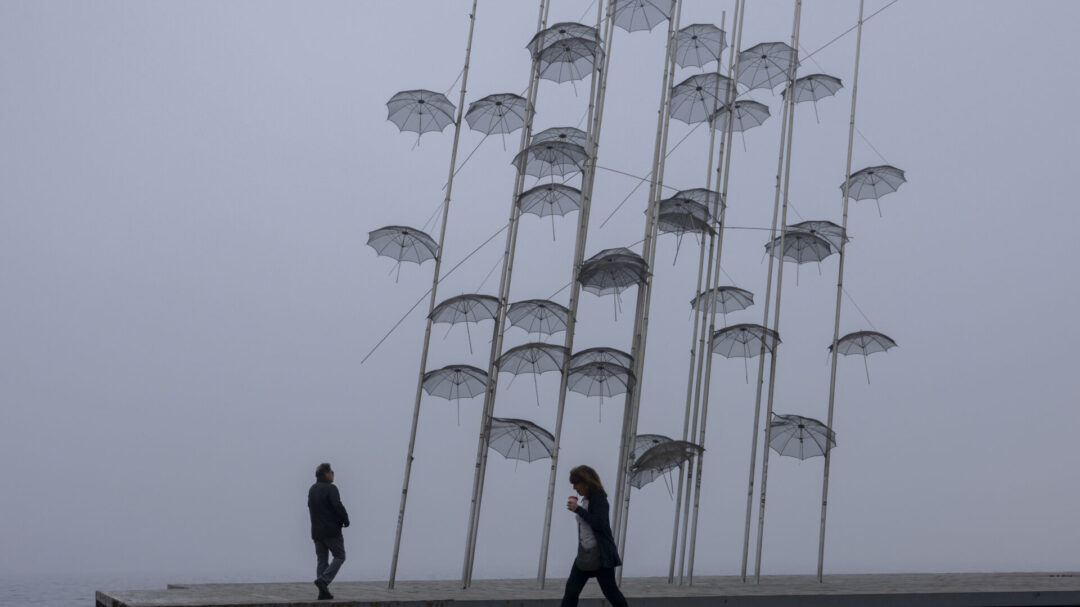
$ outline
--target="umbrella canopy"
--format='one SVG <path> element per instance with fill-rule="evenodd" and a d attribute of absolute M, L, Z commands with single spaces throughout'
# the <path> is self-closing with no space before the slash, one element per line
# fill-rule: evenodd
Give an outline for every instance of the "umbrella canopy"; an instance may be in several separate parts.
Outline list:
<path fill-rule="evenodd" d="M 524 125 L 525 117 L 528 104 L 525 98 L 515 94 L 504 93 L 489 95 L 471 103 L 465 115 L 465 119 L 471 129 L 479 131 L 489 135 L 510 133 L 519 129 Z"/>
<path fill-rule="evenodd" d="M 672 441 L 672 438 L 657 434 L 638 434 L 634 440 L 634 446 L 630 459 L 635 460 L 642 454 L 649 449 L 659 444 Z"/>
<path fill-rule="evenodd" d="M 835 433 L 824 424 L 817 420 L 797 415 L 783 415 L 775 414 L 770 423 L 770 436 L 769 447 L 782 456 L 796 457 L 801 460 L 824 455 L 827 443 L 831 443 L 831 448 L 835 448 L 836 444 Z"/>
<path fill-rule="evenodd" d="M 566 348 L 558 345 L 535 342 L 515 347 L 507 351 L 500 356 L 496 363 L 500 372 L 508 372 L 514 374 L 529 373 L 540 374 L 551 371 L 561 371 L 567 353 Z"/>
<path fill-rule="evenodd" d="M 878 352 L 884 352 L 897 345 L 893 339 L 881 333 L 874 331 L 857 331 L 840 337 L 837 343 L 837 349 L 840 354 L 847 355 L 867 355 Z M 832 351 L 831 343 L 827 350 Z"/>
<path fill-rule="evenodd" d="M 559 83 L 583 79 L 592 72 L 594 59 L 598 55 L 602 54 L 599 43 L 595 39 L 574 37 L 562 39 L 546 46 L 538 55 L 539 69 L 539 74 L 541 78 Z"/>
<path fill-rule="evenodd" d="M 723 105 L 711 119 L 716 120 L 723 120 L 725 114 L 731 111 L 731 128 L 733 132 L 744 132 L 749 129 L 760 125 L 771 115 L 767 105 L 751 100 L 740 100 L 728 105 Z"/>
<path fill-rule="evenodd" d="M 862 355 L 868 384 L 870 381 L 867 358 L 871 353 L 884 352 L 897 345 L 893 339 L 881 333 L 874 331 L 857 331 L 840 337 L 837 342 L 837 349 L 840 354 L 847 355 Z M 828 351 L 832 352 L 832 343 L 828 347 Z"/>
<path fill-rule="evenodd" d="M 509 307 L 506 316 L 510 323 L 531 333 L 540 333 L 550 335 L 566 329 L 569 312 L 567 308 L 552 301 L 540 299 L 532 299 L 513 303 Z"/>
<path fill-rule="evenodd" d="M 448 366 L 425 373 L 422 382 L 423 389 L 430 395 L 457 401 L 457 419 L 460 424 L 460 398 L 471 398 L 481 394 L 486 390 L 487 374 L 483 370 L 467 365 L 448 365 Z"/>
<path fill-rule="evenodd" d="M 644 30 L 651 30 L 657 25 L 670 17 L 671 4 L 670 0 L 614 0 L 614 21 L 615 25 L 629 32 Z"/>
<path fill-rule="evenodd" d="M 840 226 L 830 221 L 822 220 L 810 220 L 787 226 L 788 233 L 797 232 L 803 232 L 811 234 L 823 239 L 829 243 L 832 247 L 838 251 L 842 243 L 845 243 L 851 239 L 845 235 L 844 229 Z"/>
<path fill-rule="evenodd" d="M 411 262 L 419 264 L 430 259 L 434 259 L 438 252 L 438 246 L 432 238 L 421 230 L 405 226 L 387 226 L 369 232 L 368 244 L 381 256 L 386 256 L 401 262 Z"/>
<path fill-rule="evenodd" d="M 865 168 L 853 173 L 848 181 L 850 183 L 849 196 L 855 200 L 859 200 L 871 198 L 875 200 L 886 194 L 896 191 L 906 180 L 904 171 L 889 165 L 879 165 Z M 844 184 L 840 184 L 841 192 L 844 188 Z"/>
<path fill-rule="evenodd" d="M 783 237 L 783 259 L 795 262 L 799 264 L 815 261 L 820 261 L 832 253 L 832 248 L 827 240 L 811 233 L 799 231 L 788 231 Z M 781 237 L 777 237 L 765 245 L 766 251 L 774 256 L 779 257 L 781 242 Z"/>
<path fill-rule="evenodd" d="M 674 233 L 680 236 L 687 232 L 694 232 L 711 234 L 716 233 L 711 226 L 712 218 L 707 207 L 703 204 L 689 199 L 676 198 L 660 200 L 658 212 L 658 230 L 662 233 Z"/>
<path fill-rule="evenodd" d="M 599 42 L 600 38 L 595 28 L 587 25 L 575 22 L 563 22 L 555 24 L 536 34 L 526 46 L 535 59 L 545 49 L 557 42 L 572 38 L 580 38 Z"/>
<path fill-rule="evenodd" d="M 550 432 L 527 420 L 510 418 L 500 418 L 492 417 L 489 438 L 489 447 L 498 452 L 508 459 L 513 459 L 528 462 L 551 457 L 554 449 L 554 437 Z"/>
<path fill-rule="evenodd" d="M 623 290 L 633 285 L 640 284 L 647 276 L 647 266 L 644 260 L 638 255 L 626 249 L 609 249 L 600 252 L 584 262 L 579 275 L 579 282 L 586 291 L 599 295 L 618 294 Z"/>
<path fill-rule="evenodd" d="M 498 299 L 494 296 L 479 294 L 466 294 L 449 298 L 436 306 L 431 313 L 430 317 L 434 323 L 447 323 L 454 324 L 462 322 L 469 323 L 477 323 L 484 320 L 494 319 L 498 310 Z"/>
<path fill-rule="evenodd" d="M 549 176 L 554 177 L 564 177 L 581 171 L 587 158 L 584 148 L 576 144 L 558 141 L 547 141 L 532 144 L 517 154 L 513 160 L 513 164 L 522 172 L 540 178 Z"/>
<path fill-rule="evenodd" d="M 725 47 L 725 31 L 712 24 L 693 24 L 683 28 L 678 31 L 676 43 L 676 63 L 682 67 L 700 67 L 710 62 L 719 60 L 721 52 Z"/>
<path fill-rule="evenodd" d="M 632 357 L 627 353 L 617 349 L 608 347 L 595 347 L 580 351 L 572 355 L 570 361 L 570 367 L 576 367 L 593 362 L 599 362 L 612 363 L 624 366 L 628 368 L 632 366 Z"/>
<path fill-rule="evenodd" d="M 795 93 L 794 101 L 798 103 L 808 101 L 814 102 L 828 96 L 832 96 L 842 88 L 842 82 L 839 78 L 823 74 L 813 74 L 797 78 L 791 88 Z M 786 96 L 788 89 L 782 91 L 782 95 Z"/>
<path fill-rule="evenodd" d="M 771 42 L 758 44 L 740 52 L 737 81 L 750 89 L 765 88 L 772 88 L 785 82 L 793 62 L 798 63 L 797 54 L 791 46 L 782 42 Z"/>
<path fill-rule="evenodd" d="M 705 292 L 690 300 L 690 304 L 693 310 L 700 312 L 706 309 L 706 306 L 711 306 L 712 313 L 726 313 L 744 309 L 753 304 L 753 294 L 747 290 L 732 286 L 717 286 Z"/>
<path fill-rule="evenodd" d="M 575 144 L 585 148 L 587 139 L 587 134 L 580 129 L 573 127 L 552 127 L 535 134 L 531 138 L 530 143 L 534 144 L 546 141 L 560 141 Z"/>
<path fill-rule="evenodd" d="M 634 374 L 628 367 L 616 363 L 593 361 L 570 369 L 568 377 L 568 389 L 586 396 L 593 396 L 608 397 L 627 392 L 633 386 Z"/>
<path fill-rule="evenodd" d="M 777 344 L 781 342 L 777 332 L 756 324 L 737 324 L 715 331 L 711 340 L 711 352 L 729 358 L 734 358 L 738 357 L 751 358 L 759 355 L 763 344 L 767 353 L 773 353 Z"/>
<path fill-rule="evenodd" d="M 704 188 L 689 188 L 691 189 L 681 190 L 667 200 L 678 199 L 689 200 L 703 205 L 707 211 L 713 208 L 719 200 L 722 207 L 721 193 Z M 704 214 L 699 217 L 702 219 L 709 219 L 709 214 Z"/>
<path fill-rule="evenodd" d="M 673 87 L 671 93 L 671 118 L 690 124 L 703 122 L 716 113 L 719 108 L 723 106 L 727 89 L 730 79 L 714 72 L 692 75 Z"/>
<path fill-rule="evenodd" d="M 530 213 L 541 217 L 548 216 L 563 216 L 569 213 L 580 209 L 581 193 L 579 189 L 556 183 L 549 183 L 536 186 L 522 193 L 517 200 L 522 213 Z"/>
<path fill-rule="evenodd" d="M 443 94 L 423 89 L 401 91 L 397 93 L 386 103 L 388 110 L 388 119 L 399 127 L 401 131 L 417 132 L 419 136 L 426 132 L 443 130 L 447 126 L 454 123 L 455 106 Z"/>
<path fill-rule="evenodd" d="M 631 485 L 639 489 L 669 471 L 677 468 L 683 463 L 704 452 L 704 448 L 688 441 L 670 440 L 653 446 L 639 455 L 631 467 Z"/>

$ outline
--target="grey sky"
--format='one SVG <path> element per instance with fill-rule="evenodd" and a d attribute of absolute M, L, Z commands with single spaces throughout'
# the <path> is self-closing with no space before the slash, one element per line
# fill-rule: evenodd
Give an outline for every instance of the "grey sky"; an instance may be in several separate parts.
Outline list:
<path fill-rule="evenodd" d="M 431 264 L 404 266 L 396 284 L 390 262 L 364 245 L 367 231 L 388 224 L 422 225 L 442 199 L 452 131 L 415 138 L 386 121 L 385 101 L 399 89 L 450 89 L 463 59 L 469 2 L 49 2 L 6 0 L 0 8 L 0 387 L 0 570 L 16 573 L 46 568 L 304 579 L 312 567 L 304 494 L 316 463 L 329 459 L 352 517 L 345 580 L 387 576 L 423 325 L 418 311 L 362 367 L 359 360 L 430 284 Z M 876 328 L 898 340 L 900 348 L 871 358 L 869 386 L 858 358 L 840 360 L 826 571 L 1080 570 L 1075 461 L 1077 301 L 1074 185 L 1078 62 L 1071 35 L 1080 7 L 1068 2 L 938 2 L 902 0 L 866 24 L 856 124 L 882 155 L 907 172 L 909 183 L 880 202 L 853 202 L 845 286 Z M 458 427 L 452 402 L 424 399 L 399 578 L 459 576 L 480 403 L 464 401 Z M 753 393 L 739 361 L 716 360 L 696 572 L 733 573 L 739 562 Z M 832 257 L 820 267 L 785 268 L 776 411 L 825 418 L 836 262 Z M 659 244 L 640 431 L 680 434 L 696 253 L 688 236 L 673 267 L 674 239 Z M 651 161 L 663 50 L 659 30 L 616 35 L 599 165 L 644 175 Z M 491 458 L 475 577 L 534 576 L 549 464 L 519 464 Z M 791 198 L 800 217 L 838 221 L 850 95 L 849 89 L 797 113 Z M 822 461 L 772 457 L 763 571 L 809 573 L 815 565 Z M 444 268 L 451 267 L 507 221 L 517 133 L 484 141 L 455 182 Z M 526 88 L 536 3 L 480 0 L 467 100 Z M 756 92 L 775 117 L 735 141 L 728 221 L 732 227 L 769 225 L 779 129 L 779 96 Z M 524 217 L 511 299 L 551 296 L 569 280 L 575 215 L 556 224 Z M 612 487 L 622 400 L 598 401 L 570 396 L 561 466 L 589 462 Z M 657 574 L 665 569 L 673 503 L 660 482 L 633 493 L 626 574 Z M 603 229 L 595 227 L 634 187 L 635 179 L 600 171 L 587 253 L 641 239 L 645 187 Z M 615 322 L 611 299 L 583 295 L 577 346 L 630 346 L 633 293 Z M 730 230 L 723 268 L 738 287 L 764 291 L 763 231 Z M 537 128 L 578 124 L 585 110 L 588 82 L 543 85 L 537 104 Z M 528 377 L 500 389 L 495 415 L 525 417 L 552 428 L 557 377 L 539 379 L 544 405 L 537 409 Z M 857 2 L 806 2 L 801 49 L 815 50 L 855 22 Z M 790 2 L 749 2 L 743 46 L 790 38 Z M 703 186 L 707 132 L 698 128 L 669 158 L 665 181 L 676 188 Z M 461 328 L 435 330 L 430 368 L 455 361 L 485 366 L 490 323 L 472 331 L 476 354 L 469 355 Z M 502 252 L 499 237 L 444 282 L 439 299 L 476 290 Z M 800 73 L 827 72 L 850 84 L 855 36 L 849 35 L 806 61 Z M 549 575 L 560 577 L 573 558 L 573 519 L 555 512 Z M 683 23 L 718 21 L 731 2 L 685 0 Z M 559 0 L 550 21 L 581 20 L 587 3 Z M 872 328 L 845 299 L 841 332 Z M 883 163 L 857 136 L 854 167 Z M 760 305 L 730 316 L 731 322 L 761 322 Z M 481 143 L 481 135 L 464 130 L 462 156 Z M 527 339 L 516 328 L 506 335 L 508 348 Z M 673 122 L 672 143 L 691 130 Z"/>

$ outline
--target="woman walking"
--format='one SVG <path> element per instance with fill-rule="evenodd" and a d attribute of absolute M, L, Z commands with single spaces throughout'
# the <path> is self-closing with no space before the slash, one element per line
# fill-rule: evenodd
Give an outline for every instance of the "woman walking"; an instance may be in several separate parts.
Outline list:
<path fill-rule="evenodd" d="M 562 602 L 562 607 L 574 607 L 585 584 L 590 577 L 596 577 L 603 593 L 613 607 L 627 606 L 627 602 L 617 586 L 614 569 L 622 564 L 613 537 L 609 521 L 609 504 L 606 493 L 596 471 L 589 466 L 581 465 L 571 469 L 569 479 L 575 491 L 582 499 L 572 496 L 567 501 L 567 509 L 577 515 L 578 531 L 578 546 L 577 555 L 567 581 Z"/>

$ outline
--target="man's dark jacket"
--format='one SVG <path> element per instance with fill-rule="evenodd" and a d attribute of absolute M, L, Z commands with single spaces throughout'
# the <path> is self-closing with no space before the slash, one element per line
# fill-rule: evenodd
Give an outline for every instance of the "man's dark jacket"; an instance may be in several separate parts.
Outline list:
<path fill-rule="evenodd" d="M 310 488 L 308 496 L 308 505 L 311 523 L 311 535 L 314 540 L 342 537 L 341 527 L 349 527 L 349 520 L 348 515 L 340 499 L 338 489 L 330 481 L 320 477 Z"/>
<path fill-rule="evenodd" d="M 578 506 L 574 512 L 579 516 L 590 526 L 596 539 L 601 558 L 601 566 L 606 569 L 620 566 L 622 562 L 618 554 L 609 521 L 609 502 L 605 495 L 597 491 L 588 495 L 588 509 Z"/>

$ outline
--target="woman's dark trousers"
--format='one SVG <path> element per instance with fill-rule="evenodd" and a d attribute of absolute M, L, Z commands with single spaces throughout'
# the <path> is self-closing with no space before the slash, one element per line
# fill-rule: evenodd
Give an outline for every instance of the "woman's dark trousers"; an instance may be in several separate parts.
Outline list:
<path fill-rule="evenodd" d="M 583 571 L 578 569 L 575 564 L 572 568 L 565 587 L 564 596 L 561 603 L 562 607 L 575 607 L 578 603 L 578 598 L 584 586 L 589 578 L 596 577 L 604 595 L 613 607 L 625 607 L 627 602 L 617 586 L 614 568 L 602 568 L 596 571 Z"/>

